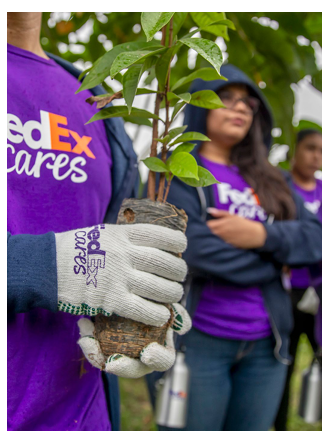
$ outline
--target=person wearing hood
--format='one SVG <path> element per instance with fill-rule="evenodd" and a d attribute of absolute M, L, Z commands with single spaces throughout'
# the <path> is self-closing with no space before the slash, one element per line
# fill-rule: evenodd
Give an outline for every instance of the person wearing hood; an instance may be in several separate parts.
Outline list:
<path fill-rule="evenodd" d="M 184 124 L 188 126 L 186 131 L 197 131 L 208 136 L 210 140 L 198 144 L 192 152 L 200 165 L 209 170 L 220 183 L 211 186 L 193 188 L 174 178 L 168 197 L 168 202 L 184 209 L 188 216 L 187 232 L 188 246 L 183 256 L 190 268 L 184 289 L 189 291 L 186 307 L 193 318 L 193 329 L 177 345 L 186 347 L 186 362 L 192 372 L 188 400 L 189 404 L 186 430 L 201 431 L 224 430 L 231 431 L 268 430 L 273 424 L 283 391 L 290 358 L 288 348 L 293 319 L 290 298 L 284 286 L 283 265 L 300 267 L 316 263 L 321 259 L 321 226 L 316 216 L 305 208 L 301 198 L 295 194 L 282 172 L 268 162 L 268 154 L 271 144 L 272 117 L 268 104 L 258 87 L 241 71 L 232 65 L 222 65 L 221 72 L 228 80 L 205 81 L 198 79 L 192 85 L 191 92 L 209 89 L 217 93 L 227 108 L 208 110 L 190 105 L 186 108 Z"/>
<path fill-rule="evenodd" d="M 294 327 L 290 337 L 290 353 L 293 359 L 288 371 L 284 392 L 275 423 L 275 428 L 278 432 L 287 430 L 290 388 L 290 382 L 294 367 L 300 336 L 305 333 L 317 358 L 321 360 L 321 346 L 322 342 L 321 329 L 321 307 L 319 303 L 322 296 L 322 262 L 311 267 L 291 269 L 291 296 L 294 319 Z M 304 199 L 304 206 L 319 218 L 322 223 L 322 181 L 314 176 L 316 171 L 321 169 L 322 161 L 322 133 L 315 129 L 303 129 L 298 132 L 292 165 L 291 176 L 295 190 Z"/>

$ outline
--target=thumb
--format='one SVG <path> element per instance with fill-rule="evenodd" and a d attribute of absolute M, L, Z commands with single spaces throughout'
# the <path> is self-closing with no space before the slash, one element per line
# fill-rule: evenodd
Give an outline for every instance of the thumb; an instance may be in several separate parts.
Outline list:
<path fill-rule="evenodd" d="M 216 208 L 210 207 L 208 207 L 207 210 L 208 213 L 214 217 L 218 218 L 227 216 L 231 216 L 231 215 L 228 211 L 222 210 Z"/>

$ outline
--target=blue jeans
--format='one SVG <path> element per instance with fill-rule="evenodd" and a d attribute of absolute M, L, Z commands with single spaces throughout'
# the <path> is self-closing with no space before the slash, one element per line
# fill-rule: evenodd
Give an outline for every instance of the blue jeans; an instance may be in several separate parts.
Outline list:
<path fill-rule="evenodd" d="M 186 336 L 186 361 L 191 371 L 191 380 L 189 398 L 188 420 L 186 430 L 199 431 L 248 431 L 252 430 L 259 431 L 269 430 L 273 424 L 280 402 L 284 387 L 287 370 L 287 367 L 278 361 L 273 355 L 274 339 L 271 337 L 255 341 L 239 341 L 216 338 L 201 332 L 193 328 Z"/>

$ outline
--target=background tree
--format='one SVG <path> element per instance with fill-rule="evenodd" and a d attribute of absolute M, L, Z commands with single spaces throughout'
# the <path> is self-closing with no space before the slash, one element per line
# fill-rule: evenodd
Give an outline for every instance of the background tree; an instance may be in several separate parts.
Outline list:
<path fill-rule="evenodd" d="M 296 128 L 293 124 L 294 93 L 290 85 L 296 84 L 306 76 L 310 77 L 312 86 L 317 90 L 322 91 L 322 71 L 318 69 L 315 56 L 315 50 L 322 45 L 322 12 L 232 12 L 226 14 L 226 18 L 232 21 L 236 29 L 219 25 L 200 32 L 202 37 L 216 41 L 229 61 L 241 69 L 261 87 L 273 110 L 276 127 L 281 129 L 281 135 L 275 137 L 275 142 L 288 145 L 292 155 Z M 141 28 L 140 18 L 141 14 L 137 12 L 88 12 L 54 13 L 48 12 L 43 15 L 42 37 L 41 41 L 44 49 L 60 56 L 71 62 L 77 62 L 82 69 L 92 65 L 97 59 L 114 46 L 129 41 L 146 41 L 145 35 Z M 175 24 L 178 38 L 197 27 L 203 28 L 213 20 L 213 15 L 218 13 L 181 12 L 176 14 Z M 185 76 L 198 69 L 209 65 L 199 54 L 192 65 L 189 53 L 189 49 L 186 45 L 181 50 L 179 58 L 171 69 L 171 82 L 175 83 L 178 77 Z M 155 70 L 146 79 L 145 86 L 150 85 L 155 75 Z M 178 91 L 183 92 L 188 90 L 190 83 L 186 83 Z M 313 125 L 302 122 L 298 127 Z M 107 90 L 111 91 L 106 83 Z"/>

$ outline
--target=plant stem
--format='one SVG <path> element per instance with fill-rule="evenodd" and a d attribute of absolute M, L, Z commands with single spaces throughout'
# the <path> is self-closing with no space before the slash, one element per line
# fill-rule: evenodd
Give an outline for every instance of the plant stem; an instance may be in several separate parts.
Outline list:
<path fill-rule="evenodd" d="M 168 73 L 164 91 L 166 103 L 166 113 L 165 130 L 164 135 L 165 137 L 168 133 L 171 122 L 169 116 L 169 108 L 170 104 L 167 98 L 167 93 L 169 92 L 170 82 L 170 63 L 169 65 Z M 165 186 L 165 174 L 161 172 L 160 176 L 158 196 L 157 200 L 161 202 L 165 201 L 167 196 L 167 191 L 165 198 L 163 198 Z M 169 49 L 172 45 L 173 35 L 173 17 L 170 21 L 169 36 L 169 41 L 168 45 Z M 162 147 L 162 151 L 161 156 L 162 161 L 166 162 L 167 153 L 168 151 L 166 143 L 164 143 Z M 162 30 L 164 35 L 166 34 L 166 30 L 164 27 Z"/>
<path fill-rule="evenodd" d="M 155 202 L 156 194 L 156 173 L 150 170 L 148 178 L 148 186 L 147 197 Z M 152 139 L 152 143 L 151 148 L 150 157 L 157 157 L 157 147 L 158 143 L 156 139 L 158 138 L 158 119 L 153 119 Z M 155 104 L 155 114 L 159 117 L 160 106 L 162 99 L 162 95 L 159 93 L 157 93 Z M 166 30 L 167 26 L 162 27 L 162 36 L 161 45 L 165 45 L 166 34 Z M 160 91 L 159 86 L 158 87 L 157 91 Z"/>
<path fill-rule="evenodd" d="M 170 189 L 171 182 L 173 178 L 173 176 L 171 173 L 169 176 L 169 179 L 167 183 L 164 199 L 164 202 L 166 202 L 169 192 L 169 187 Z"/>
<path fill-rule="evenodd" d="M 148 186 L 147 197 L 152 200 L 155 201 L 156 191 L 156 173 L 150 170 L 149 172 L 148 181 Z M 158 120 L 153 118 L 152 141 L 150 156 L 152 157 L 156 157 L 157 155 L 157 145 L 158 143 L 156 139 L 158 138 Z M 155 106 L 155 113 L 158 117 L 159 116 L 160 106 L 162 98 L 161 94 L 157 93 L 156 97 Z"/>

